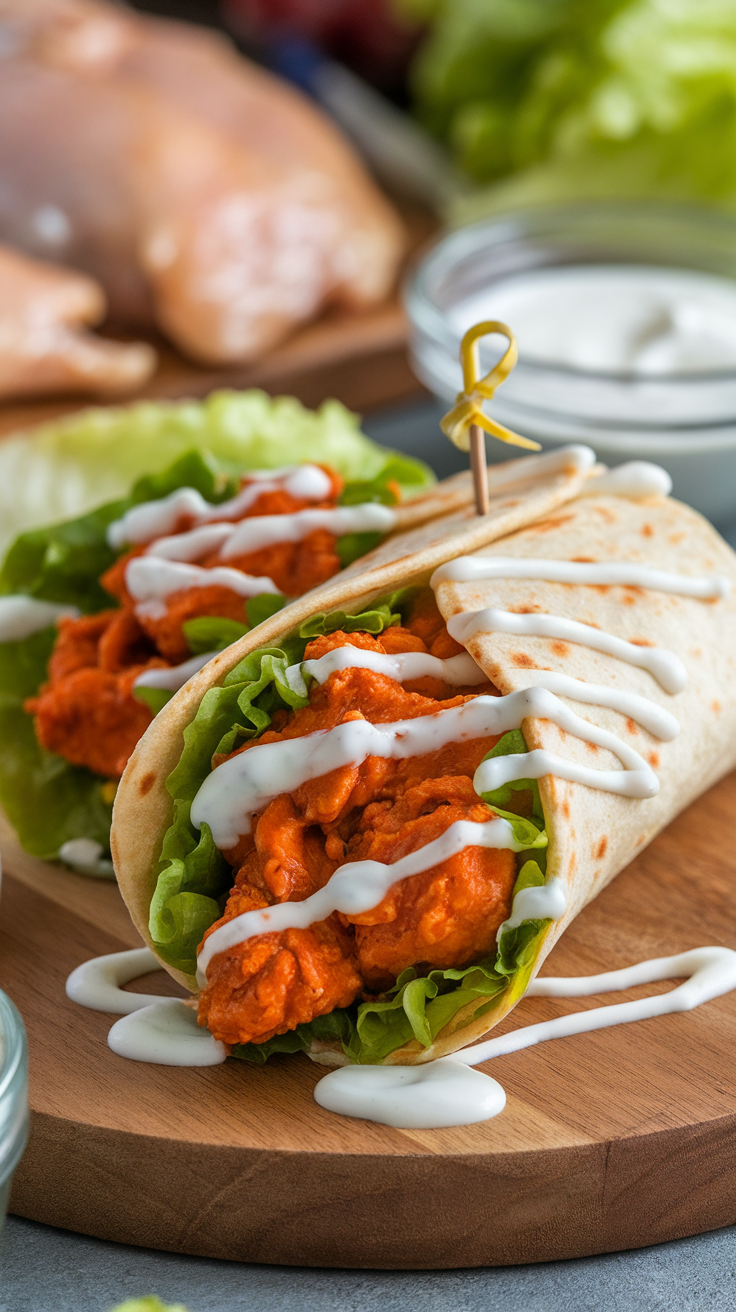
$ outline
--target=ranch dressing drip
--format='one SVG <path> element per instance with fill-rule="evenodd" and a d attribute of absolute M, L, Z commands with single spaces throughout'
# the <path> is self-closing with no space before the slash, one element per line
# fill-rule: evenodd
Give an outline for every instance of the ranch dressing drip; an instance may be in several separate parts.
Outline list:
<path fill-rule="evenodd" d="M 526 676 L 534 679 L 534 686 L 544 688 L 551 692 L 585 704 L 603 706 L 615 711 L 632 720 L 661 741 L 671 741 L 680 733 L 680 725 L 675 716 L 648 698 L 624 689 L 589 683 L 554 671 L 530 670 Z"/>
<path fill-rule="evenodd" d="M 196 1011 L 178 999 L 157 999 L 152 1004 L 125 1016 L 113 1025 L 108 1036 L 108 1045 L 118 1056 L 149 1063 L 181 1067 L 204 1067 L 220 1064 L 227 1058 L 227 1048 L 206 1030 L 198 1025 Z"/>
<path fill-rule="evenodd" d="M 292 928 L 306 929 L 337 911 L 347 915 L 358 915 L 377 907 L 396 882 L 427 870 L 472 846 L 515 851 L 524 850 L 524 845 L 516 842 L 511 824 L 502 818 L 495 818 L 486 822 L 456 821 L 438 838 L 391 864 L 370 860 L 349 862 L 339 867 L 322 888 L 302 901 L 277 903 L 265 909 L 246 912 L 224 923 L 207 938 L 198 955 L 197 979 L 202 988 L 206 985 L 206 972 L 212 957 L 255 936 Z"/>
<path fill-rule="evenodd" d="M 598 476 L 590 477 L 578 495 L 582 496 L 613 495 L 635 500 L 656 496 L 668 496 L 672 488 L 672 478 L 661 466 L 645 461 L 632 461 L 623 464 Z"/>
<path fill-rule="evenodd" d="M 370 503 L 326 509 L 305 509 L 281 515 L 245 516 L 263 492 L 282 490 L 301 500 L 324 501 L 332 494 L 332 480 L 319 466 L 309 464 L 253 474 L 235 497 L 216 506 L 206 501 L 196 489 L 185 486 L 166 497 L 137 505 L 107 528 L 107 542 L 115 551 L 129 545 L 145 545 L 145 553 L 130 560 L 125 569 L 125 583 L 141 618 L 162 618 L 166 611 L 165 598 L 178 590 L 219 585 L 245 597 L 279 592 L 271 578 L 249 576 L 226 565 L 205 569 L 195 563 L 214 554 L 225 561 L 284 542 L 298 543 L 318 528 L 325 528 L 337 535 L 366 532 L 387 532 L 396 525 L 396 513 L 385 505 Z M 193 525 L 184 532 L 175 531 L 185 516 Z"/>
<path fill-rule="evenodd" d="M 443 581 L 464 582 L 493 579 L 529 579 L 570 584 L 630 586 L 705 600 L 718 600 L 727 597 L 730 591 L 730 581 L 724 576 L 686 576 L 654 569 L 631 562 L 583 562 L 564 560 L 493 556 L 489 557 L 460 557 L 437 569 L 432 576 L 430 585 L 434 588 Z"/>
<path fill-rule="evenodd" d="M 130 1059 L 174 1066 L 207 1066 L 221 1063 L 227 1057 L 226 1048 L 207 1031 L 198 1026 L 196 1012 L 182 1000 L 126 991 L 120 986 L 160 968 L 160 963 L 147 947 L 102 956 L 84 963 L 75 969 L 66 981 L 66 994 L 71 1001 L 91 1009 L 121 1015 L 124 1019 L 112 1026 L 108 1038 L 109 1047 L 117 1054 Z"/>
<path fill-rule="evenodd" d="M 230 535 L 232 531 L 232 524 L 211 524 L 199 527 L 186 532 L 158 538 L 146 547 L 146 555 L 187 562 L 195 562 L 217 550 Z"/>
<path fill-rule="evenodd" d="M 146 947 L 101 956 L 83 963 L 72 972 L 66 982 L 66 995 L 72 1001 L 91 1009 L 125 1015 L 161 1000 L 159 995 L 148 995 L 126 991 L 121 986 L 143 975 L 160 969 L 160 964 L 151 950 Z"/>
<path fill-rule="evenodd" d="M 176 666 L 165 668 L 155 668 L 143 671 L 135 680 L 133 687 L 147 687 L 174 692 L 178 691 L 194 674 L 198 672 L 218 653 L 213 651 L 195 656 Z"/>
<path fill-rule="evenodd" d="M 475 612 L 454 615 L 447 622 L 448 633 L 458 641 L 465 644 L 478 633 L 500 633 L 551 638 L 586 646 L 648 671 L 668 693 L 675 694 L 683 690 L 687 682 L 686 672 L 680 659 L 673 653 L 657 647 L 641 647 L 584 623 L 543 613 L 519 614 L 494 608 L 488 608 Z"/>
<path fill-rule="evenodd" d="M 376 503 L 365 503 L 331 509 L 307 509 L 283 515 L 257 516 L 242 520 L 233 527 L 220 549 L 220 557 L 225 560 L 259 551 L 276 543 L 286 542 L 297 543 L 319 528 L 323 528 L 337 536 L 353 533 L 372 532 L 388 533 L 395 525 L 398 517 L 390 507 Z"/>
<path fill-rule="evenodd" d="M 133 600 L 138 603 L 136 610 L 156 618 L 165 613 L 164 598 L 183 589 L 203 588 L 211 586 L 222 586 L 246 598 L 266 593 L 277 594 L 278 590 L 271 578 L 252 576 L 233 568 L 220 566 L 209 569 L 179 561 L 146 555 L 130 559 L 125 572 L 126 586 Z"/>
<path fill-rule="evenodd" d="M 207 502 L 197 490 L 190 487 L 180 488 L 165 497 L 134 506 L 107 528 L 107 542 L 113 549 L 118 550 L 127 545 L 140 545 L 162 536 L 172 534 L 183 517 L 192 517 L 197 524 L 241 517 L 264 492 L 283 490 L 298 499 L 320 501 L 327 499 L 331 494 L 332 482 L 326 472 L 317 466 L 308 464 L 267 471 L 252 471 L 248 473 L 248 481 L 238 494 L 227 501 L 217 504 Z"/>
<path fill-rule="evenodd" d="M 77 607 L 55 604 L 25 595 L 0 596 L 0 643 L 19 642 L 55 624 L 61 618 L 77 618 L 80 613 Z"/>
<path fill-rule="evenodd" d="M 470 1081 L 460 1073 L 492 1058 L 513 1053 L 542 1042 L 695 1008 L 736 988 L 736 952 L 718 946 L 701 948 L 672 957 L 651 960 L 620 970 L 582 978 L 546 978 L 533 981 L 525 996 L 581 997 L 630 988 L 655 981 L 687 977 L 685 982 L 670 992 L 635 1001 L 591 1009 L 514 1030 L 502 1036 L 462 1049 L 451 1056 L 417 1066 L 347 1066 L 334 1070 L 319 1081 L 313 1094 L 317 1103 L 329 1111 L 406 1129 L 429 1129 L 471 1124 L 496 1116 L 505 1107 L 505 1092 L 492 1077 L 485 1076 L 486 1084 Z"/>
<path fill-rule="evenodd" d="M 720 946 L 708 946 L 673 956 L 645 961 L 623 969 L 586 977 L 535 979 L 525 996 L 582 997 L 622 990 L 657 981 L 685 977 L 685 982 L 669 992 L 644 999 L 586 1010 L 514 1030 L 506 1034 L 462 1049 L 449 1057 L 414 1066 L 343 1066 L 320 1079 L 313 1094 L 318 1104 L 329 1111 L 399 1128 L 428 1129 L 474 1124 L 495 1116 L 505 1108 L 505 1092 L 495 1079 L 471 1069 L 495 1057 L 514 1053 L 539 1043 L 694 1008 L 736 989 L 736 952 Z M 73 973 L 66 985 L 72 1000 L 94 1009 L 128 1013 L 111 1028 L 108 1041 L 113 1052 L 129 1059 L 176 1066 L 205 1066 L 218 1064 L 226 1058 L 226 1047 L 197 1025 L 195 1012 L 178 999 L 156 999 L 115 990 L 114 979 L 126 982 L 150 970 L 155 958 L 145 948 L 87 962 Z M 137 1009 L 130 1012 L 131 1000 L 137 1000 Z"/>
<path fill-rule="evenodd" d="M 349 645 L 333 649 L 320 658 L 304 661 L 287 669 L 286 674 L 290 686 L 305 695 L 308 690 L 303 675 L 308 675 L 321 685 L 335 672 L 350 668 L 368 669 L 402 683 L 428 676 L 440 679 L 452 686 L 468 686 L 488 682 L 488 677 L 470 654 L 462 653 L 450 658 L 441 658 L 418 652 L 407 652 L 390 655 Z"/>
<path fill-rule="evenodd" d="M 341 767 L 360 764 L 370 756 L 399 760 L 431 753 L 450 743 L 502 734 L 520 728 L 525 717 L 536 716 L 552 720 L 566 732 L 614 751 L 624 766 L 624 772 L 607 772 L 570 764 L 580 782 L 631 796 L 653 796 L 658 789 L 657 777 L 642 757 L 615 735 L 584 721 L 544 688 L 528 688 L 501 697 L 481 695 L 460 706 L 410 720 L 377 724 L 364 720 L 351 721 L 295 739 L 254 746 L 222 763 L 205 779 L 192 803 L 191 820 L 197 829 L 206 823 L 221 851 L 235 846 L 240 836 L 250 832 L 252 817 L 283 792 L 293 793 L 301 785 Z M 484 784 L 482 792 L 499 786 L 510 778 L 532 777 L 526 766 L 543 759 L 532 752 L 523 756 L 499 757 L 478 767 L 480 772 L 490 765 L 499 769 L 486 772 L 489 779 L 499 777 L 499 783 Z M 545 754 L 546 760 L 566 767 L 567 763 Z M 548 765 L 541 773 L 557 772 Z M 476 772 L 476 792 L 481 777 Z"/>

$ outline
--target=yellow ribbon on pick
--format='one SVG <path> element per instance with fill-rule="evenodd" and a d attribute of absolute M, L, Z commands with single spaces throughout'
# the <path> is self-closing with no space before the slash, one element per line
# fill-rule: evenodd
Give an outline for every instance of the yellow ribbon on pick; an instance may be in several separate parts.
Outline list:
<path fill-rule="evenodd" d="M 508 326 L 498 321 L 485 321 L 477 324 L 466 332 L 462 340 L 460 354 L 463 371 L 464 390 L 458 393 L 454 407 L 440 421 L 441 429 L 459 449 L 468 452 L 470 445 L 469 428 L 475 424 L 505 443 L 540 451 L 540 444 L 513 432 L 484 413 L 482 404 L 493 397 L 497 388 L 507 377 L 517 362 L 518 350 L 515 336 Z M 479 378 L 480 367 L 477 341 L 494 332 L 508 338 L 509 345 L 504 355 L 486 376 Z"/>

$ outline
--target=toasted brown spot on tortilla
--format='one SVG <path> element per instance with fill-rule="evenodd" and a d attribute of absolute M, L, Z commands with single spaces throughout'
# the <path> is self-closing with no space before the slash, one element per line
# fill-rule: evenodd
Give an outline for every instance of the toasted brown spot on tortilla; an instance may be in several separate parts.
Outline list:
<path fill-rule="evenodd" d="M 659 753 L 653 750 L 648 753 L 647 758 L 651 766 L 657 768 L 655 767 L 659 766 L 660 760 Z"/>
<path fill-rule="evenodd" d="M 146 796 L 153 786 L 157 777 L 154 772 L 148 772 L 141 780 L 139 786 L 139 792 L 141 796 Z"/>
<path fill-rule="evenodd" d="M 557 655 L 564 657 L 569 654 L 569 646 L 567 643 L 560 641 L 554 641 L 552 644 L 552 650 Z"/>
<path fill-rule="evenodd" d="M 606 523 L 611 524 L 617 522 L 617 517 L 611 510 L 606 507 L 600 506 L 595 506 L 594 510 Z"/>
<path fill-rule="evenodd" d="M 538 607 L 533 605 L 527 606 L 518 606 L 509 608 L 512 613 L 523 614 L 530 614 L 538 612 Z"/>
<path fill-rule="evenodd" d="M 573 519 L 573 515 L 569 515 L 560 516 L 546 520 L 542 520 L 525 529 L 519 531 L 519 536 L 521 532 L 533 534 L 540 534 L 552 531 L 557 528 Z"/>
<path fill-rule="evenodd" d="M 651 524 L 646 523 L 642 527 L 640 531 L 642 536 L 646 538 L 650 538 L 654 536 L 654 530 Z"/>
<path fill-rule="evenodd" d="M 638 734 L 638 727 L 634 721 L 629 717 L 626 721 L 627 728 L 632 735 Z"/>
<path fill-rule="evenodd" d="M 598 859 L 602 859 L 605 855 L 609 841 L 605 835 L 601 837 L 596 849 L 596 855 Z"/>
<path fill-rule="evenodd" d="M 594 557 L 577 555 L 579 556 L 572 557 L 571 560 L 578 563 L 597 563 Z"/>
<path fill-rule="evenodd" d="M 564 799 L 561 805 L 561 810 L 566 819 L 570 819 L 570 807 L 568 799 Z"/>
<path fill-rule="evenodd" d="M 714 712 L 718 713 L 721 709 L 721 703 L 717 700 L 713 700 L 711 704 L 711 708 Z"/>
<path fill-rule="evenodd" d="M 511 654 L 511 659 L 514 665 L 520 668 L 532 669 L 536 667 L 535 663 L 532 658 L 525 653 L 519 652 Z"/>
<path fill-rule="evenodd" d="M 684 532 L 679 532 L 670 534 L 668 539 L 673 545 L 677 545 L 685 539 L 686 535 Z"/>
<path fill-rule="evenodd" d="M 633 637 L 629 639 L 631 644 L 641 647 L 654 647 L 655 643 L 651 639 L 640 637 Z"/>

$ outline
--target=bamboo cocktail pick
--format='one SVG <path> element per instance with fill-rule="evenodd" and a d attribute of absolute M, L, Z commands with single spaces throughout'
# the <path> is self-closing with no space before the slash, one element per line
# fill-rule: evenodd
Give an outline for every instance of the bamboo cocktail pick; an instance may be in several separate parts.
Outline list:
<path fill-rule="evenodd" d="M 460 450 L 469 451 L 477 514 L 482 515 L 488 513 L 489 501 L 485 441 L 485 431 L 504 442 L 532 450 L 540 450 L 540 444 L 513 432 L 484 413 L 483 402 L 492 398 L 497 388 L 507 377 L 517 362 L 518 354 L 516 338 L 510 328 L 499 321 L 485 321 L 475 325 L 465 333 L 461 343 L 460 356 L 463 372 L 463 391 L 458 393 L 454 407 L 441 421 L 441 429 Z M 483 336 L 499 334 L 507 338 L 509 345 L 503 356 L 486 376 L 480 377 L 478 342 Z"/>

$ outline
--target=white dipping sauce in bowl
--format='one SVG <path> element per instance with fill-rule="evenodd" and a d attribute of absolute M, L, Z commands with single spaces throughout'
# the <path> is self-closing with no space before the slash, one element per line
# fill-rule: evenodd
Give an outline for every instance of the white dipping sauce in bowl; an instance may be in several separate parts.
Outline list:
<path fill-rule="evenodd" d="M 463 386 L 458 352 L 463 332 L 475 322 L 494 318 L 509 325 L 519 342 L 519 362 L 488 408 L 498 421 L 548 447 L 580 442 L 590 445 L 607 465 L 642 459 L 663 466 L 673 479 L 673 493 L 725 528 L 736 522 L 736 221 L 714 211 L 626 202 L 552 207 L 499 216 L 446 235 L 425 257 L 406 290 L 406 301 L 412 329 L 411 349 L 415 370 L 446 408 Z M 506 346 L 500 337 L 481 342 L 480 367 L 490 370 Z M 489 461 L 508 459 L 509 451 L 502 443 L 487 441 Z"/>
<path fill-rule="evenodd" d="M 523 358 L 540 364 L 555 365 L 607 374 L 633 373 L 644 376 L 736 370 L 736 281 L 696 271 L 640 265 L 585 265 L 545 268 L 500 281 L 492 288 L 472 295 L 452 310 L 451 321 L 460 334 L 479 320 L 494 318 L 512 325 Z"/>

